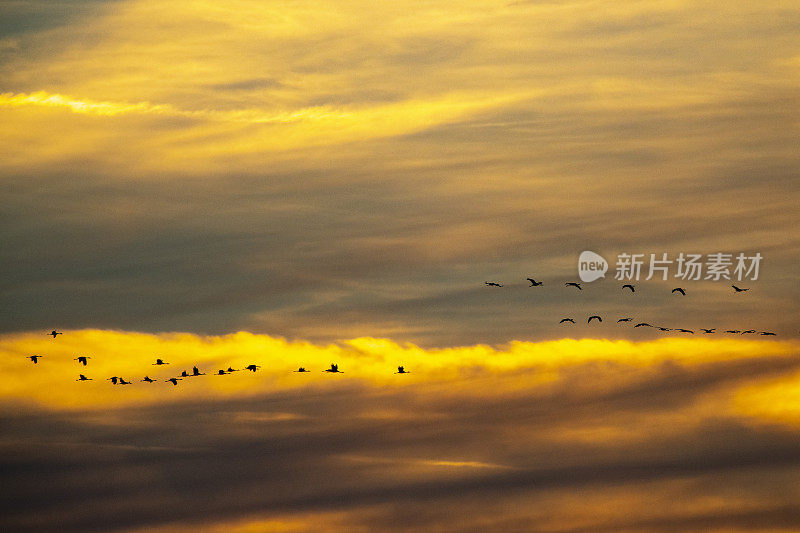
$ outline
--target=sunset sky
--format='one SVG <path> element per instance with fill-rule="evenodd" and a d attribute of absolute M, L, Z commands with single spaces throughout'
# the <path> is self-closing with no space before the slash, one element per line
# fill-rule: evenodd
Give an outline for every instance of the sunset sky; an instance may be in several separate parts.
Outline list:
<path fill-rule="evenodd" d="M 797 2 L 571 1 L 461 2 L 40 0 L 0 2 L 0 284 L 0 447 L 0 528 L 5 531 L 244 532 L 261 531 L 492 531 L 593 532 L 800 531 L 800 7 Z M 761 254 L 757 280 L 676 279 L 632 280 L 637 292 L 623 290 L 613 271 L 619 254 Z M 578 255 L 589 249 L 612 263 L 605 278 L 576 288 Z M 163 381 L 197 365 L 206 374 L 172 385 Z M 217 369 L 258 363 L 260 370 L 213 377 Z M 694 334 L 632 326 L 637 322 L 694 330 Z M 105 379 L 116 374 L 134 383 L 116 387 Z M 338 362 L 342 375 L 321 372 Z M 86 368 L 73 359 L 90 355 Z"/>

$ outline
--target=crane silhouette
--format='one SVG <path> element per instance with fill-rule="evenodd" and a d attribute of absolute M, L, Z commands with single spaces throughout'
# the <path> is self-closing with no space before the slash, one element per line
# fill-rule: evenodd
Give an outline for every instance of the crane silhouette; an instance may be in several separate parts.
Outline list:
<path fill-rule="evenodd" d="M 42 357 L 44 357 L 40 355 L 32 355 L 30 356 L 27 357 L 35 364 L 38 364 L 38 359 Z"/>
<path fill-rule="evenodd" d="M 680 287 L 676 287 L 678 288 L 674 288 L 671 292 L 673 293 L 677 292 L 685 296 L 685 294 L 686 294 L 684 289 Z"/>
<path fill-rule="evenodd" d="M 229 366 L 227 370 L 225 370 L 229 373 L 239 371 L 239 369 L 233 369 L 233 368 Z"/>
<path fill-rule="evenodd" d="M 749 290 L 749 288 L 740 288 L 734 285 L 732 285 L 730 286 L 734 289 L 735 293 L 744 292 Z"/>
<path fill-rule="evenodd" d="M 588 318 L 587 323 L 591 323 L 592 318 L 593 319 L 597 319 L 600 322 L 602 322 L 602 318 L 600 316 L 596 315 L 593 315 Z"/>
<path fill-rule="evenodd" d="M 88 359 L 92 358 L 88 356 L 80 356 L 74 359 L 74 360 L 78 361 L 81 364 L 85 366 L 87 365 L 87 359 Z"/>
<path fill-rule="evenodd" d="M 116 385 L 118 382 L 118 381 L 120 378 L 116 376 L 113 376 L 109 378 L 106 378 L 112 382 L 112 384 Z"/>
<path fill-rule="evenodd" d="M 711 328 L 709 329 L 703 328 L 700 329 L 705 333 L 703 334 L 708 334 L 715 333 L 716 328 Z"/>
<path fill-rule="evenodd" d="M 92 380 L 92 378 L 88 378 L 84 375 L 83 374 L 79 374 L 79 378 L 75 381 L 81 381 Z"/>
<path fill-rule="evenodd" d="M 155 382 L 156 380 L 153 379 L 148 377 L 149 376 L 145 376 L 141 381 L 151 383 Z"/>
<path fill-rule="evenodd" d="M 573 286 L 580 290 L 582 290 L 582 288 L 579 283 L 573 282 L 567 282 L 566 281 L 565 286 Z"/>
<path fill-rule="evenodd" d="M 675 330 L 680 332 L 693 334 L 696 333 L 692 330 L 682 328 L 678 328 Z"/>
<path fill-rule="evenodd" d="M 331 367 L 328 369 L 324 370 L 324 372 L 333 373 L 342 373 L 342 372 L 338 370 L 338 364 L 331 364 Z"/>
<path fill-rule="evenodd" d="M 617 323 L 624 322 L 631 322 L 632 320 L 632 318 L 628 317 L 624 318 L 622 318 L 618 319 Z"/>
<path fill-rule="evenodd" d="M 626 284 L 621 287 L 622 289 L 629 288 L 632 293 L 635 292 L 635 286 L 631 284 Z"/>
<path fill-rule="evenodd" d="M 253 364 L 251 364 L 247 366 L 244 368 L 252 372 L 256 372 L 259 368 L 260 370 L 261 366 Z"/>
<path fill-rule="evenodd" d="M 562 318 L 559 323 L 559 324 L 563 323 L 568 322 L 575 324 L 575 323 L 574 319 L 570 318 Z"/>
<path fill-rule="evenodd" d="M 295 372 L 302 373 L 309 372 L 308 370 L 303 367 L 299 367 L 298 370 L 292 371 Z"/>
<path fill-rule="evenodd" d="M 639 323 L 634 326 L 635 328 L 642 327 L 653 327 L 651 324 L 647 323 Z"/>
<path fill-rule="evenodd" d="M 158 366 L 169 364 L 171 364 L 168 362 L 164 362 L 162 359 L 158 358 L 155 363 L 152 364 Z"/>
<path fill-rule="evenodd" d="M 725 333 L 737 334 L 741 333 L 741 330 L 726 330 Z"/>
<path fill-rule="evenodd" d="M 405 370 L 404 367 L 405 366 L 398 366 L 397 374 L 407 374 L 411 372 Z"/>
<path fill-rule="evenodd" d="M 485 285 L 487 286 L 502 287 L 503 285 L 499 283 L 495 282 L 493 282 L 485 281 Z"/>
<path fill-rule="evenodd" d="M 175 386 L 177 386 L 178 383 L 176 383 L 182 379 L 180 378 L 171 378 L 167 380 L 164 381 L 166 382 L 170 382 Z"/>
<path fill-rule="evenodd" d="M 664 332 L 671 331 L 672 329 L 673 328 L 661 327 L 657 327 L 657 329 Z"/>
<path fill-rule="evenodd" d="M 765 336 L 775 336 L 777 335 L 773 332 L 763 331 L 760 334 L 760 335 Z"/>
<path fill-rule="evenodd" d="M 122 378 L 119 378 L 119 384 L 122 385 L 128 385 L 132 383 L 128 381 L 127 381 Z"/>
<path fill-rule="evenodd" d="M 741 334 L 749 334 L 756 333 L 756 330 L 750 329 L 751 330 L 746 330 L 741 332 Z"/>
<path fill-rule="evenodd" d="M 51 337 L 56 338 L 57 335 L 63 335 L 63 333 L 55 330 L 53 330 L 53 331 L 47 334 L 48 335 L 53 336 Z"/>
<path fill-rule="evenodd" d="M 227 373 L 224 369 L 219 369 L 216 375 L 228 375 L 228 371 Z"/>
<path fill-rule="evenodd" d="M 540 286 L 544 283 L 542 282 L 538 282 L 535 280 L 531 278 L 525 278 L 531 283 L 530 287 Z"/>
<path fill-rule="evenodd" d="M 201 373 L 198 368 L 199 367 L 193 366 L 192 375 L 192 376 L 196 376 L 205 375 L 205 373 Z M 231 370 L 229 367 L 229 371 L 231 371 Z"/>
<path fill-rule="evenodd" d="M 182 378 L 185 377 L 189 377 L 189 374 L 185 370 L 181 372 L 181 376 Z"/>

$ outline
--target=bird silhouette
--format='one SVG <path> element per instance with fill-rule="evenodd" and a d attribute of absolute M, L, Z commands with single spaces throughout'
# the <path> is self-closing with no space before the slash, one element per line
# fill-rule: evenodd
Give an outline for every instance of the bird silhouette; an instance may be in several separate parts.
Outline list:
<path fill-rule="evenodd" d="M 140 381 L 151 383 L 155 382 L 155 380 L 146 376 Z"/>
<path fill-rule="evenodd" d="M 671 328 L 663 327 L 657 327 L 660 331 L 664 331 L 665 332 L 673 330 Z"/>
<path fill-rule="evenodd" d="M 574 319 L 570 318 L 562 318 L 559 323 L 570 322 L 574 324 L 576 324 L 575 323 Z"/>
<path fill-rule="evenodd" d="M 88 356 L 80 356 L 74 359 L 74 360 L 78 361 L 81 364 L 85 366 L 87 365 L 87 359 L 88 359 L 92 358 Z"/>
<path fill-rule="evenodd" d="M 676 331 L 693 334 L 696 333 L 692 330 L 686 329 L 681 328 L 677 328 Z"/>
<path fill-rule="evenodd" d="M 30 356 L 27 357 L 35 364 L 38 364 L 38 359 L 42 357 L 44 357 L 40 355 L 32 355 Z"/>
<path fill-rule="evenodd" d="M 228 373 L 223 369 L 219 369 L 217 373 L 217 375 L 227 375 Z"/>
<path fill-rule="evenodd" d="M 490 282 L 486 281 L 484 285 L 489 286 L 502 287 L 503 285 L 499 283 L 494 282 Z"/>
<path fill-rule="evenodd" d="M 205 373 L 201 373 L 198 368 L 199 367 L 193 366 L 192 375 L 192 376 L 196 376 L 205 375 Z M 231 371 L 231 370 L 229 367 L 229 371 Z"/>
<path fill-rule="evenodd" d="M 742 332 L 739 330 L 726 330 L 725 333 L 738 334 Z"/>
<path fill-rule="evenodd" d="M 397 369 L 398 369 L 396 373 L 399 374 L 406 374 L 411 372 L 405 370 L 404 367 L 405 366 L 398 366 Z"/>
<path fill-rule="evenodd" d="M 711 328 L 709 329 L 703 328 L 700 329 L 706 334 L 716 333 L 715 332 L 716 328 Z"/>
<path fill-rule="evenodd" d="M 622 289 L 629 288 L 632 293 L 635 292 L 635 288 L 634 285 L 628 284 L 626 284 L 621 287 Z"/>
<path fill-rule="evenodd" d="M 653 327 L 651 324 L 647 323 L 639 323 L 634 326 L 635 328 L 642 327 Z"/>
<path fill-rule="evenodd" d="M 530 287 L 540 286 L 544 283 L 542 282 L 538 282 L 535 280 L 531 278 L 525 278 L 531 283 Z"/>
<path fill-rule="evenodd" d="M 181 372 L 181 376 L 182 378 L 185 377 L 189 377 L 189 375 L 185 370 Z"/>
<path fill-rule="evenodd" d="M 595 315 L 588 317 L 587 323 L 591 323 L 592 318 L 593 319 L 597 319 L 600 322 L 602 322 L 602 318 L 599 316 Z"/>
<path fill-rule="evenodd" d="M 684 289 L 680 287 L 676 287 L 678 288 L 674 288 L 671 292 L 673 293 L 678 292 L 683 295 L 685 296 L 685 294 L 686 294 Z"/>
<path fill-rule="evenodd" d="M 777 335 L 773 332 L 763 331 L 759 334 L 761 335 L 766 336 L 773 336 Z"/>
<path fill-rule="evenodd" d="M 259 365 L 251 364 L 245 367 L 245 369 L 253 372 L 257 372 L 255 371 L 261 368 Z"/>
<path fill-rule="evenodd" d="M 109 378 L 106 378 L 112 382 L 112 384 L 116 385 L 118 382 L 118 381 L 120 378 L 116 376 L 113 376 Z"/>
<path fill-rule="evenodd" d="M 233 368 L 229 366 L 226 371 L 229 373 L 239 371 L 238 369 L 233 369 Z"/>
<path fill-rule="evenodd" d="M 128 385 L 132 383 L 128 381 L 127 381 L 122 378 L 119 378 L 119 384 L 122 385 Z"/>
<path fill-rule="evenodd" d="M 177 381 L 181 380 L 181 378 L 171 378 L 167 380 L 164 381 L 166 382 L 170 382 L 175 386 L 177 386 Z"/>
<path fill-rule="evenodd" d="M 83 374 L 79 374 L 79 379 L 78 377 L 77 381 L 81 381 L 92 380 L 92 378 L 88 378 L 84 375 Z"/>
<path fill-rule="evenodd" d="M 168 362 L 164 362 L 162 359 L 158 358 L 160 359 L 156 359 L 156 362 L 152 364 L 158 366 L 162 365 L 171 364 Z"/>
<path fill-rule="evenodd" d="M 310 372 L 307 370 L 303 367 L 299 367 L 298 370 L 292 371 L 295 372 L 301 372 L 299 373 Z"/>
<path fill-rule="evenodd" d="M 57 335 L 63 335 L 63 333 L 62 332 L 58 332 L 55 330 L 51 331 L 53 332 L 47 334 L 47 335 L 51 335 L 54 338 L 56 338 Z"/>
<path fill-rule="evenodd" d="M 338 364 L 331 364 L 331 367 L 328 369 L 324 370 L 324 372 L 333 373 L 342 373 L 342 372 L 338 370 Z"/>
<path fill-rule="evenodd" d="M 747 334 L 756 333 L 756 330 L 750 329 L 751 330 L 746 330 L 741 332 L 741 334 Z"/>
<path fill-rule="evenodd" d="M 573 282 L 567 282 L 566 281 L 565 286 L 573 286 L 579 289 L 580 290 L 582 290 L 582 288 L 579 283 Z"/>
<path fill-rule="evenodd" d="M 622 318 L 618 319 L 617 323 L 624 322 L 628 322 L 632 321 L 632 318 L 628 317 L 624 318 Z"/>
<path fill-rule="evenodd" d="M 730 286 L 734 289 L 735 293 L 744 292 L 749 290 L 749 288 L 740 288 L 734 285 L 732 285 Z"/>

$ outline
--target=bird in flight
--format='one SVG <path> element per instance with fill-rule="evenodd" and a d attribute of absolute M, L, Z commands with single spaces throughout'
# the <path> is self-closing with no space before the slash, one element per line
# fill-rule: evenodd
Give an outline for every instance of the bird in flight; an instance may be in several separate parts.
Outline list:
<path fill-rule="evenodd" d="M 763 331 L 759 334 L 761 335 L 766 336 L 773 336 L 777 335 L 773 332 Z"/>
<path fill-rule="evenodd" d="M 83 374 L 79 374 L 79 378 L 75 381 L 81 381 L 92 380 L 92 378 L 88 378 L 84 375 Z"/>
<path fill-rule="evenodd" d="M 582 288 L 579 283 L 573 282 L 567 282 L 566 281 L 565 286 L 573 286 L 579 289 L 580 290 L 582 290 Z"/>
<path fill-rule="evenodd" d="M 632 293 L 635 292 L 635 288 L 634 285 L 630 284 L 626 284 L 622 286 L 622 289 L 629 288 Z"/>
<path fill-rule="evenodd" d="M 219 369 L 217 373 L 217 375 L 227 375 L 228 373 L 223 369 Z"/>
<path fill-rule="evenodd" d="M 726 330 L 725 333 L 738 334 L 742 332 L 739 330 Z"/>
<path fill-rule="evenodd" d="M 196 376 L 205 375 L 205 373 L 201 373 L 198 368 L 199 367 L 193 366 L 192 376 Z M 230 369 L 229 370 L 230 372 Z"/>
<path fill-rule="evenodd" d="M 127 381 L 122 378 L 119 378 L 119 384 L 122 385 L 128 385 L 132 383 L 128 381 Z"/>
<path fill-rule="evenodd" d="M 226 371 L 229 373 L 239 371 L 238 369 L 233 369 L 233 368 L 229 366 Z"/>
<path fill-rule="evenodd" d="M 342 373 L 342 372 L 338 370 L 338 364 L 331 364 L 331 367 L 328 369 L 324 370 L 324 372 L 333 373 Z"/>
<path fill-rule="evenodd" d="M 530 287 L 540 286 L 544 283 L 542 282 L 538 282 L 535 280 L 531 278 L 525 278 L 531 283 Z"/>
<path fill-rule="evenodd" d="M 109 378 L 106 378 L 112 382 L 112 384 L 116 385 L 118 382 L 118 381 L 120 378 L 116 376 L 113 376 Z"/>
<path fill-rule="evenodd" d="M 502 287 L 503 285 L 499 283 L 494 282 L 490 282 L 486 281 L 484 285 L 489 286 Z"/>
<path fill-rule="evenodd" d="M 673 330 L 671 328 L 663 327 L 657 327 L 660 331 L 664 331 L 664 332 Z"/>
<path fill-rule="evenodd" d="M 252 364 L 245 367 L 246 370 L 250 370 L 252 372 L 257 372 L 255 371 L 261 368 L 261 367 L 257 365 L 253 364 Z"/>
<path fill-rule="evenodd" d="M 602 322 L 602 318 L 599 316 L 595 315 L 588 317 L 587 323 L 591 323 L 592 318 L 593 319 L 597 319 L 600 322 Z"/>
<path fill-rule="evenodd" d="M 151 383 L 155 382 L 155 380 L 146 376 L 140 381 Z"/>
<path fill-rule="evenodd" d="M 152 364 L 155 365 L 156 365 L 161 366 L 159 365 L 171 364 L 167 362 L 165 362 L 159 358 L 160 359 L 156 359 L 156 362 Z"/>
<path fill-rule="evenodd" d="M 166 382 L 170 382 L 175 386 L 177 386 L 177 381 L 181 380 L 181 378 L 171 378 L 167 380 L 164 381 Z"/>
<path fill-rule="evenodd" d="M 756 330 L 752 330 L 746 330 L 741 332 L 741 334 L 747 334 L 756 333 Z"/>
<path fill-rule="evenodd" d="M 628 322 L 632 321 L 632 319 L 631 317 L 627 317 L 625 318 L 621 318 L 617 321 L 618 323 L 623 322 Z"/>
<path fill-rule="evenodd" d="M 91 358 L 90 356 L 80 356 L 74 359 L 74 360 L 78 361 L 81 364 L 85 366 L 87 365 L 87 360 Z"/>
<path fill-rule="evenodd" d="M 181 372 L 181 376 L 182 378 L 185 377 L 189 377 L 189 375 L 185 370 Z"/>
<path fill-rule="evenodd" d="M 634 326 L 635 328 L 642 327 L 653 327 L 651 324 L 647 323 L 639 323 Z"/>
<path fill-rule="evenodd" d="M 55 330 L 51 331 L 53 332 L 47 334 L 47 335 L 51 335 L 54 339 L 57 335 L 63 335 L 63 333 L 62 332 L 58 332 Z"/>
<path fill-rule="evenodd" d="M 574 324 L 576 324 L 575 323 L 574 319 L 570 318 L 562 318 L 559 323 L 570 322 Z"/>
<path fill-rule="evenodd" d="M 749 290 L 749 288 L 740 288 L 734 285 L 732 285 L 730 286 L 734 289 L 735 293 L 744 292 Z"/>
<path fill-rule="evenodd" d="M 298 370 L 293 371 L 293 372 L 297 372 L 302 373 L 309 372 L 308 370 L 303 367 L 299 367 Z"/>
<path fill-rule="evenodd" d="M 399 366 L 398 365 L 396 374 L 406 374 L 411 372 L 405 370 L 404 367 L 405 366 Z"/>
<path fill-rule="evenodd" d="M 678 328 L 675 330 L 680 332 L 694 334 L 694 331 L 692 330 L 680 328 Z"/>
<path fill-rule="evenodd" d="M 40 355 L 32 355 L 30 356 L 27 357 L 35 364 L 38 364 L 38 359 L 42 357 L 44 357 Z"/>
<path fill-rule="evenodd" d="M 716 328 L 711 328 L 709 329 L 703 328 L 700 329 L 706 334 L 716 333 L 715 332 Z"/>
<path fill-rule="evenodd" d="M 671 292 L 673 293 L 678 292 L 683 295 L 685 296 L 685 294 L 686 294 L 684 289 L 680 287 L 676 287 L 678 288 L 674 288 Z"/>

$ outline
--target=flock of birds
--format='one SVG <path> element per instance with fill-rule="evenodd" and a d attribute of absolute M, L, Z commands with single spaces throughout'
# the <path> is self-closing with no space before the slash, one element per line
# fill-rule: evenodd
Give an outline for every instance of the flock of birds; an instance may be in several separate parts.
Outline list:
<path fill-rule="evenodd" d="M 207 375 L 196 366 L 193 366 L 191 374 L 185 370 L 181 372 L 179 376 L 170 378 L 163 381 L 177 386 L 179 381 L 188 378 Z M 243 370 L 255 372 L 262 367 L 255 364 L 250 364 L 241 369 L 235 369 L 229 366 L 227 369 L 220 369 L 215 373 L 211 374 L 216 376 L 226 375 Z M 129 385 L 133 383 L 119 376 L 112 376 L 107 379 L 114 385 Z M 80 356 L 73 359 L 80 365 L 87 366 L 90 356 Z M 323 371 L 327 373 L 344 373 L 339 369 L 338 364 L 331 364 L 331 366 Z M 158 357 L 152 365 L 157 367 L 171 364 Z M 31 355 L 26 357 L 36 365 L 42 357 L 42 355 Z M 91 381 L 94 380 L 81 373 L 75 381 Z M 411 372 L 406 370 L 404 366 L 398 366 L 396 374 L 408 374 Z M 159 381 L 146 375 L 140 382 L 153 383 Z M 64 333 L 54 330 L 46 334 L 55 338 Z M 304 367 L 300 367 L 292 372 L 300 373 L 312 372 Z"/>
<path fill-rule="evenodd" d="M 163 380 L 177 386 L 179 381 L 188 378 L 207 375 L 194 365 L 191 373 L 183 370 L 179 376 Z M 671 328 L 655 325 L 645 322 L 635 323 L 634 328 L 645 327 L 653 328 L 663 332 L 674 331 L 682 333 L 694 334 L 695 330 L 684 328 Z M 255 372 L 261 368 L 258 364 L 250 364 L 241 369 L 235 369 L 230 366 L 226 369 L 220 369 L 212 375 L 222 376 L 243 370 Z M 758 331 L 754 329 L 746 330 L 724 330 L 727 334 L 756 334 L 764 336 L 776 336 L 776 333 L 769 331 Z M 118 376 L 112 376 L 106 379 L 115 385 L 129 385 L 133 383 Z M 80 365 L 87 366 L 90 356 L 79 356 L 74 359 Z M 331 364 L 330 368 L 322 371 L 328 373 L 343 373 L 336 364 Z M 598 323 L 604 322 L 600 315 L 592 315 L 587 318 L 588 325 L 595 319 Z M 564 287 L 572 287 L 583 290 L 579 282 L 565 282 Z M 574 317 L 563 317 L 558 324 L 570 323 L 576 324 Z M 542 286 L 543 282 L 530 278 L 526 278 L 530 283 L 530 287 Z M 636 289 L 634 284 L 624 284 L 620 288 L 635 293 Z M 686 290 L 681 287 L 674 287 L 671 292 L 686 296 Z M 623 317 L 618 319 L 616 323 L 633 323 L 633 317 Z M 700 328 L 704 335 L 716 333 L 717 328 Z M 170 363 L 159 358 L 151 365 L 158 366 L 169 365 Z M 35 364 L 38 364 L 41 355 L 31 355 L 26 357 Z M 735 285 L 731 285 L 735 293 L 747 292 L 750 288 L 740 288 Z M 502 283 L 486 281 L 484 285 L 492 287 L 503 287 Z M 396 374 L 406 374 L 411 373 L 402 366 L 398 366 Z M 83 374 L 79 374 L 77 381 L 91 381 L 92 379 Z M 145 375 L 141 382 L 152 383 L 158 381 Z M 61 332 L 54 330 L 47 334 L 55 339 Z M 312 372 L 304 367 L 300 367 L 294 372 L 301 373 Z"/>
<path fill-rule="evenodd" d="M 673 331 L 684 333 L 694 334 L 695 330 L 683 328 L 671 328 L 660 326 L 656 326 L 646 322 L 635 323 L 634 328 L 643 327 L 648 327 L 657 329 L 664 332 Z M 725 330 L 725 333 L 734 334 L 756 334 L 764 336 L 776 336 L 776 333 L 769 331 L 758 331 L 754 329 L 746 330 Z M 543 282 L 529 277 L 525 279 L 530 282 L 529 287 L 535 287 L 542 286 Z M 681 287 L 676 287 L 672 289 L 671 293 L 686 296 L 686 290 Z M 574 287 L 579 290 L 583 290 L 580 283 L 576 282 L 565 282 L 564 287 Z M 599 322 L 603 321 L 602 317 L 598 315 L 592 315 L 587 318 L 587 323 L 592 323 L 592 320 Z M 741 288 L 735 285 L 731 285 L 735 294 L 745 292 L 751 290 L 748 288 Z M 625 284 L 621 286 L 622 290 L 628 289 L 632 293 L 637 292 L 634 284 Z M 569 323 L 576 324 L 575 319 L 571 317 L 565 317 L 560 320 L 558 324 Z M 705 334 L 711 334 L 716 333 L 717 328 L 699 328 Z M 618 318 L 617 323 L 628 323 L 633 322 L 633 317 Z M 486 281 L 485 285 L 491 287 L 503 287 L 503 284 L 496 282 Z"/>

